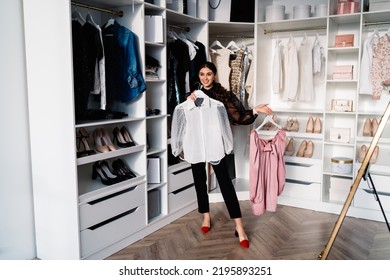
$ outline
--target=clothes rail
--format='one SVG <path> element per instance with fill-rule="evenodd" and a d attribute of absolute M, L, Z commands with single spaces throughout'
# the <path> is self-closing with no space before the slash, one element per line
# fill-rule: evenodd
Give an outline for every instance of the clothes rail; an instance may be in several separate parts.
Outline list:
<path fill-rule="evenodd" d="M 167 27 L 175 29 L 178 29 L 182 31 L 189 32 L 190 32 L 190 27 L 186 27 L 180 26 L 175 25 L 167 24 Z"/>
<path fill-rule="evenodd" d="M 364 26 L 381 25 L 386 24 L 390 24 L 390 21 L 380 21 L 376 22 L 366 22 L 365 21 Z"/>
<path fill-rule="evenodd" d="M 72 1 L 71 4 L 71 5 L 85 8 L 107 13 L 112 14 L 117 16 L 122 17 L 124 13 L 122 12 L 124 11 L 116 11 L 102 8 L 90 5 L 85 4 Z"/>
<path fill-rule="evenodd" d="M 210 36 L 218 38 L 250 38 L 248 39 L 252 38 L 253 40 L 254 36 L 252 35 L 220 35 L 210 34 Z"/>
<path fill-rule="evenodd" d="M 283 32 L 303 31 L 311 30 L 315 30 L 326 29 L 326 26 L 311 26 L 313 27 L 298 28 L 292 29 L 287 29 L 269 30 L 264 30 L 264 33 L 265 35 L 270 33 Z"/>

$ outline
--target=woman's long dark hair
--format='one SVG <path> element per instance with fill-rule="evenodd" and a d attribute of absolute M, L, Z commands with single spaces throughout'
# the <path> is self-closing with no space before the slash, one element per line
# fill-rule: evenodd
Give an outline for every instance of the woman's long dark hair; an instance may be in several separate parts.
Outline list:
<path fill-rule="evenodd" d="M 237 101 L 234 95 L 230 92 L 225 89 L 221 84 L 214 81 L 213 86 L 209 91 L 211 91 L 217 100 L 218 100 L 225 104 L 225 105 L 231 103 L 236 103 Z M 211 70 L 214 74 L 215 76 L 217 73 L 217 69 L 214 63 L 207 61 L 200 65 L 198 73 L 202 68 L 207 68 Z"/>

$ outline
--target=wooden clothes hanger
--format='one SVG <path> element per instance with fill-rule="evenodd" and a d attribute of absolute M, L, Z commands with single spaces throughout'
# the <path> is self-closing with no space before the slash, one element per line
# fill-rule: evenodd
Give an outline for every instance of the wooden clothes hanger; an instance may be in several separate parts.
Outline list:
<path fill-rule="evenodd" d="M 261 124 L 255 129 L 257 133 L 258 132 L 259 132 L 264 125 L 269 122 L 276 126 L 278 129 L 282 129 L 282 126 L 281 126 L 274 121 L 273 119 L 273 115 L 267 115 Z"/>

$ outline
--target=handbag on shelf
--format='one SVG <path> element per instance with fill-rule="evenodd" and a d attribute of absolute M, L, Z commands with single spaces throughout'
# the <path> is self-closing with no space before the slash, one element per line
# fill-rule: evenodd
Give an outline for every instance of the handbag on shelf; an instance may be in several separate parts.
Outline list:
<path fill-rule="evenodd" d="M 352 112 L 353 108 L 353 101 L 349 99 L 332 99 L 331 104 L 331 110 L 337 112 Z"/>

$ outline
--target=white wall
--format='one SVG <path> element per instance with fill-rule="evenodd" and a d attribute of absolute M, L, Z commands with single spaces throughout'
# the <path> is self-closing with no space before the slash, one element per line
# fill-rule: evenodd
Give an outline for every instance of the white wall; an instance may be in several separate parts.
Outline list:
<path fill-rule="evenodd" d="M 0 0 L 0 80 L 0 177 L 0 259 L 14 260 L 19 259 L 31 259 L 36 256 L 35 245 L 32 188 L 28 120 L 27 87 L 26 83 L 24 45 L 23 18 L 22 0 Z M 43 111 L 48 104 L 42 104 Z M 50 137 L 50 135 L 42 135 L 42 137 Z"/>

